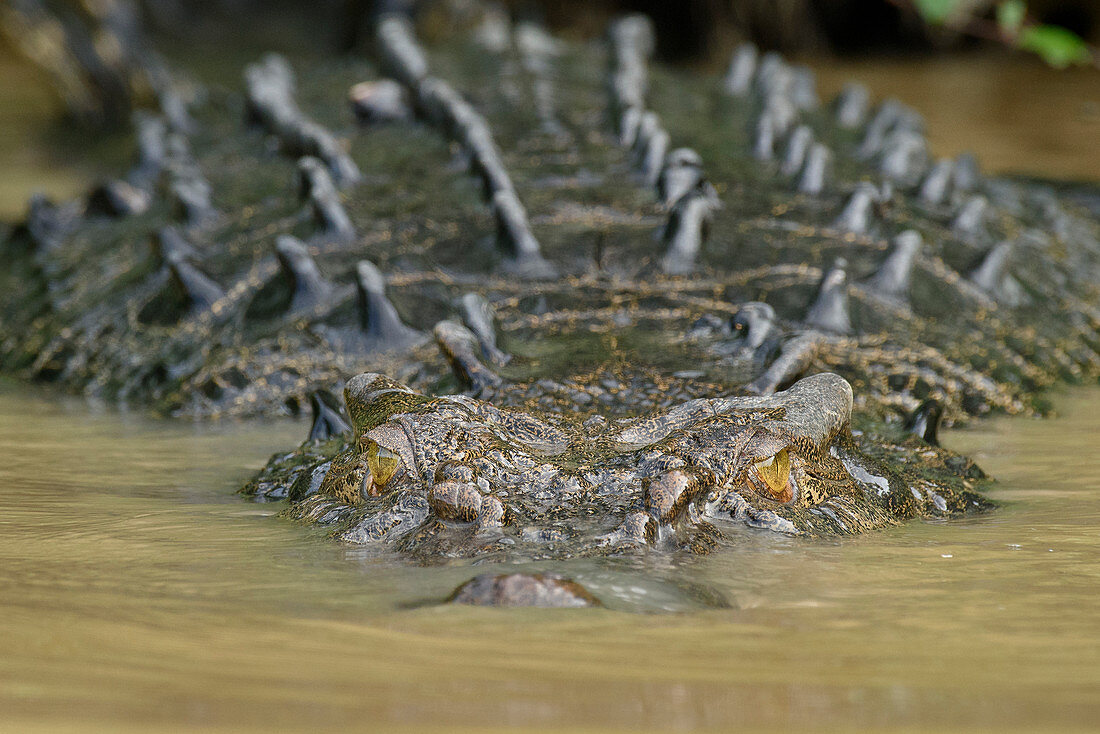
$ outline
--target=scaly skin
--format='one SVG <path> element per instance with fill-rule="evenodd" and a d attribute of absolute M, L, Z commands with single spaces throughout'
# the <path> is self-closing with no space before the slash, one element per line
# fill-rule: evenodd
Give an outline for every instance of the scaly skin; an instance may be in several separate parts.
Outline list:
<path fill-rule="evenodd" d="M 247 490 L 269 498 L 288 497 L 292 516 L 324 523 L 344 542 L 385 544 L 420 558 L 493 554 L 534 558 L 616 553 L 644 547 L 705 552 L 742 526 L 792 534 L 850 533 L 893 524 L 900 518 L 945 516 L 988 506 L 971 488 L 978 473 L 969 465 L 949 467 L 950 454 L 929 447 L 922 451 L 922 472 L 867 455 L 849 429 L 853 394 L 845 379 L 825 372 L 804 378 L 785 391 L 762 397 L 699 398 L 653 415 L 609 421 L 597 415 L 582 421 L 575 414 L 541 415 L 504 409 L 464 396 L 429 398 L 378 374 L 362 374 L 349 381 L 344 393 L 354 432 L 350 441 L 309 441 L 298 453 L 274 459 Z"/>
<path fill-rule="evenodd" d="M 980 176 L 967 160 L 931 162 L 916 114 L 893 102 L 865 111 L 854 92 L 832 106 L 818 105 L 810 76 L 778 59 L 744 53 L 727 80 L 694 78 L 647 66 L 651 29 L 637 18 L 616 24 L 602 48 L 569 46 L 522 25 L 505 48 L 475 29 L 423 52 L 407 24 L 393 18 L 380 25 L 376 64 L 358 60 L 318 63 L 291 74 L 285 62 L 268 59 L 247 71 L 246 90 L 210 88 L 188 131 L 169 124 L 158 159 L 155 128 L 128 182 L 99 189 L 88 205 L 39 206 L 6 244 L 0 331 L 0 368 L 106 398 L 148 404 L 179 415 L 275 415 L 303 411 L 316 390 L 349 389 L 350 443 L 337 399 L 313 398 L 324 419 L 301 449 L 274 458 L 248 490 L 268 499 L 290 496 L 288 515 L 328 523 L 347 541 L 383 539 L 421 558 L 445 554 L 578 555 L 647 547 L 704 549 L 743 524 L 804 533 L 853 532 L 916 516 L 949 515 L 985 505 L 971 490 L 981 473 L 968 461 L 904 433 L 902 419 L 932 399 L 910 423 L 933 440 L 936 417 L 1042 410 L 1040 390 L 1058 380 L 1094 379 L 1100 366 L 1100 231 L 1095 216 L 1040 184 Z M 417 456 L 381 489 L 365 468 L 371 432 L 397 421 Z M 724 406 L 641 447 L 613 444 L 626 418 L 643 423 L 682 405 Z M 415 408 L 373 409 L 362 391 L 365 369 L 408 386 Z M 756 465 L 786 449 L 792 468 L 790 491 L 761 491 Z M 516 435 L 516 424 L 553 437 L 556 454 Z M 839 405 L 823 433 L 809 405 Z M 361 129 L 341 101 L 349 91 Z"/>

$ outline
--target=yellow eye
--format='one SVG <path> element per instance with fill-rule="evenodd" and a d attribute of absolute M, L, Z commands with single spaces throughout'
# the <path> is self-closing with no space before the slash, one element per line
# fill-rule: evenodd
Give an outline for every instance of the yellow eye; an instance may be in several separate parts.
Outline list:
<path fill-rule="evenodd" d="M 790 459 L 787 449 L 783 449 L 772 457 L 755 463 L 754 468 L 757 477 L 766 487 L 773 499 L 782 502 L 790 502 L 793 498 L 793 492 L 790 486 Z"/>
<path fill-rule="evenodd" d="M 387 484 L 401 465 L 401 459 L 399 455 L 370 440 L 367 453 L 368 466 L 374 485 L 380 488 Z"/>

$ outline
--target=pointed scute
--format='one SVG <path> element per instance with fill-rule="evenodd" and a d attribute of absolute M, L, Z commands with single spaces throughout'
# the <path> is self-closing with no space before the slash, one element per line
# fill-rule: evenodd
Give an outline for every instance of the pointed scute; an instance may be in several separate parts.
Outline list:
<path fill-rule="evenodd" d="M 478 359 L 476 352 L 478 346 L 477 337 L 464 326 L 454 321 L 445 320 L 435 324 L 434 334 L 439 347 L 459 382 L 475 393 L 480 393 L 489 388 L 496 387 L 502 383 L 501 378 Z"/>
<path fill-rule="evenodd" d="M 374 349 L 382 350 L 403 349 L 424 338 L 422 334 L 404 323 L 393 304 L 386 295 L 384 278 L 380 270 L 370 261 L 360 261 L 356 268 L 356 280 L 357 300 L 360 328 Z"/>
<path fill-rule="evenodd" d="M 825 331 L 841 334 L 848 334 L 853 332 L 849 312 L 848 295 L 847 262 L 842 258 L 838 258 L 831 269 L 823 276 L 817 298 L 808 311 L 805 320 L 808 325 Z"/>
<path fill-rule="evenodd" d="M 927 443 L 934 446 L 939 446 L 938 431 L 943 412 L 943 405 L 935 399 L 927 399 L 920 404 L 906 420 L 905 428 L 908 433 L 918 436 Z"/>
<path fill-rule="evenodd" d="M 298 239 L 288 235 L 282 235 L 276 239 L 276 251 L 281 269 L 293 286 L 293 299 L 290 307 L 292 311 L 313 307 L 329 295 L 333 287 L 322 275 L 308 248 Z"/>
<path fill-rule="evenodd" d="M 342 414 L 339 399 L 334 395 L 326 390 L 314 390 L 309 396 L 312 418 L 308 441 L 325 441 L 334 437 L 351 433 L 351 428 L 347 421 Z"/>
<path fill-rule="evenodd" d="M 904 300 L 908 297 L 913 266 L 922 245 L 921 235 L 914 230 L 905 230 L 894 239 L 894 246 L 889 255 L 880 268 L 866 284 L 869 289 L 881 295 L 900 300 Z"/>

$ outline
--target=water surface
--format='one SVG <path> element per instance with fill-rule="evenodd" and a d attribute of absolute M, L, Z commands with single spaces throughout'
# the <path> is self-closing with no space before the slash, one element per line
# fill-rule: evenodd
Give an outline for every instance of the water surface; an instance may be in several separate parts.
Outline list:
<path fill-rule="evenodd" d="M 997 420 L 950 436 L 951 446 L 972 452 L 1000 480 L 989 493 L 1003 505 L 993 513 L 958 522 L 919 523 L 846 540 L 801 540 L 748 531 L 710 558 L 555 565 L 592 587 L 612 608 L 580 611 L 468 609 L 428 604 L 477 571 L 461 565 L 418 567 L 335 543 L 316 530 L 273 516 L 279 505 L 254 505 L 234 495 L 234 487 L 273 450 L 290 446 L 305 433 L 303 424 L 187 424 L 120 414 L 0 382 L 0 731 L 201 731 L 378 729 L 388 731 L 529 728 L 561 730 L 847 730 L 1086 730 L 1100 722 L 1100 456 L 1100 391 L 1075 391 L 1058 398 L 1058 420 Z M 707 607 L 721 597 L 728 608 Z"/>
<path fill-rule="evenodd" d="M 44 193 L 58 200 L 80 197 L 103 173 L 103 168 L 117 176 L 117 167 L 128 165 L 132 143 L 119 133 L 98 136 L 90 131 L 66 127 L 63 123 L 60 102 L 51 90 L 49 75 L 10 53 L 0 42 L 0 172 L 0 222 L 19 221 L 25 213 L 27 200 L 33 193 Z"/>
<path fill-rule="evenodd" d="M 928 139 L 933 153 L 940 157 L 968 151 L 975 153 L 984 171 L 1096 182 L 1100 177 L 1100 73 L 1094 68 L 1053 69 L 1026 55 L 962 53 L 921 59 L 869 59 L 858 61 L 808 60 L 818 76 L 818 87 L 823 99 L 829 99 L 849 80 L 864 82 L 875 98 L 895 97 L 918 110 L 925 119 Z"/>

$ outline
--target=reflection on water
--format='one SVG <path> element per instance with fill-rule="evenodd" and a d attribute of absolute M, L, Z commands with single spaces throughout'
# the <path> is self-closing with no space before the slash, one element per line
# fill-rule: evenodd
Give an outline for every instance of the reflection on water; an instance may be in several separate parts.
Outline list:
<path fill-rule="evenodd" d="M 774 729 L 1088 729 L 1100 721 L 1100 492 L 1100 452 L 1096 451 L 1100 393 L 1079 391 L 1059 401 L 1064 417 L 1051 421 L 1002 420 L 950 436 L 951 446 L 973 452 L 1002 481 L 991 490 L 1002 508 L 965 522 L 919 523 L 850 540 L 806 541 L 749 533 L 711 557 L 674 566 L 652 562 L 564 566 L 618 609 L 567 611 L 461 609 L 416 603 L 442 596 L 475 571 L 463 566 L 410 567 L 393 558 L 368 556 L 325 539 L 322 532 L 272 517 L 277 505 L 246 504 L 231 491 L 274 448 L 288 446 L 305 432 L 302 424 L 191 425 L 99 412 L 0 383 L 0 731 L 331 729 L 440 730 L 517 727 L 621 729 L 725 729 L 734 725 Z M 678 593 L 683 613 L 659 614 L 622 611 L 671 604 Z M 729 608 L 701 608 L 720 595 Z M 707 599 L 685 602 L 700 588 L 709 590 Z"/>

